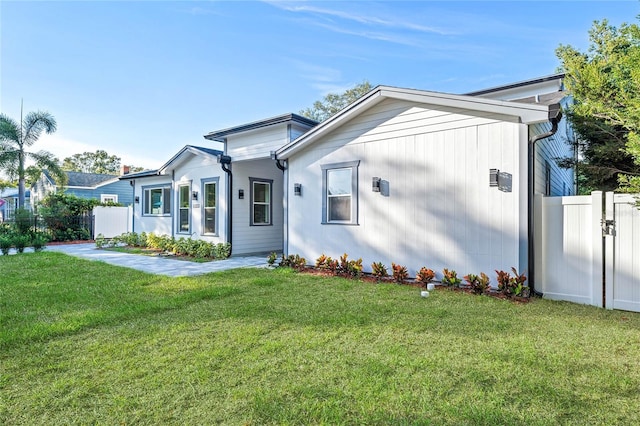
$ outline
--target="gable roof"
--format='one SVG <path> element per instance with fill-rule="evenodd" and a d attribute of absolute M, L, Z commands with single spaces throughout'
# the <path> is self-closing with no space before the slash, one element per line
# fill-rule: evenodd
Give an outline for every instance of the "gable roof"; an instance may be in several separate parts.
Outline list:
<path fill-rule="evenodd" d="M 301 124 L 308 127 L 312 127 L 318 124 L 316 121 L 299 115 L 294 113 L 289 113 L 241 125 L 208 133 L 203 138 L 214 141 L 224 142 L 227 136 L 277 124 L 291 122 Z"/>
<path fill-rule="evenodd" d="M 67 178 L 66 187 L 84 187 L 93 188 L 105 184 L 109 181 L 115 180 L 118 176 L 109 174 L 84 173 L 80 172 L 65 172 Z"/>
<path fill-rule="evenodd" d="M 545 105 L 496 100 L 465 95 L 458 95 L 386 86 L 378 86 L 371 91 L 338 113 L 293 141 L 280 148 L 276 153 L 278 158 L 284 159 L 361 114 L 386 99 L 395 99 L 461 110 L 472 111 L 485 114 L 496 114 L 517 117 L 519 122 L 527 124 L 546 121 L 549 113 L 549 107 Z"/>
<path fill-rule="evenodd" d="M 218 156 L 223 155 L 223 152 L 218 150 L 202 147 L 190 145 L 186 145 L 170 159 L 158 169 L 150 170 L 134 173 L 130 173 L 119 177 L 120 180 L 124 180 L 147 177 L 155 176 L 159 175 L 184 154 L 189 153 L 196 155 L 204 156 L 217 159 Z"/>
<path fill-rule="evenodd" d="M 562 81 L 564 78 L 566 73 L 557 73 L 551 75 L 525 80 L 519 82 L 511 83 L 504 85 L 489 88 L 477 91 L 470 92 L 464 94 L 470 96 L 481 96 L 491 94 L 497 92 L 501 92 L 509 90 L 514 89 L 546 83 L 558 80 L 557 83 L 560 88 L 564 87 Z"/>

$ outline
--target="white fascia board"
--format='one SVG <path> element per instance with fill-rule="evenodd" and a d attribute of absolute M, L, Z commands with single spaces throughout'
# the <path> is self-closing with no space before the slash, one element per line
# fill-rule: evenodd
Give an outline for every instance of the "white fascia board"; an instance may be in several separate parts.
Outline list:
<path fill-rule="evenodd" d="M 186 152 L 190 153 L 194 155 L 199 156 L 209 157 L 216 160 L 216 157 L 210 154 L 203 151 L 197 149 L 190 145 L 186 145 L 182 149 L 163 165 L 158 169 L 158 174 L 164 174 L 171 164 L 177 162 L 182 155 Z"/>
<path fill-rule="evenodd" d="M 549 107 L 544 105 L 527 104 L 469 96 L 391 87 L 385 86 L 380 86 L 342 111 L 278 150 L 276 153 L 279 159 L 286 159 L 293 154 L 368 109 L 388 98 L 408 101 L 417 103 L 482 113 L 487 114 L 493 114 L 516 117 L 520 123 L 529 124 L 548 121 Z"/>
<path fill-rule="evenodd" d="M 548 120 L 548 106 L 540 105 L 519 103 L 476 97 L 461 95 L 455 95 L 443 93 L 404 89 L 400 89 L 391 87 L 384 87 L 382 90 L 382 96 L 419 103 L 436 105 L 473 111 L 519 117 L 522 124 L 531 124 Z"/>
<path fill-rule="evenodd" d="M 311 142 L 325 135 L 357 115 L 379 103 L 385 99 L 381 96 L 380 89 L 372 91 L 337 114 L 318 125 L 299 137 L 280 148 L 275 152 L 278 158 L 286 159 L 290 155 L 298 151 Z"/>

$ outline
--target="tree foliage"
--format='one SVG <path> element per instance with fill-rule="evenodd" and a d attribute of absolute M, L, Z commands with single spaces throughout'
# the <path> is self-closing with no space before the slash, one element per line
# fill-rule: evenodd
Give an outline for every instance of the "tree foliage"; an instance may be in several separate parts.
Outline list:
<path fill-rule="evenodd" d="M 575 104 L 570 107 L 567 115 L 578 136 L 576 144 L 580 153 L 579 159 L 563 159 L 559 164 L 567 166 L 576 165 L 580 177 L 590 189 L 612 190 L 617 188 L 628 191 L 640 192 L 640 99 L 640 27 L 635 24 L 624 24 L 617 28 L 605 21 L 595 22 L 589 33 L 591 45 L 585 53 L 567 45 L 560 45 L 556 51 L 566 75 L 565 82 L 567 90 L 574 98 Z"/>
<path fill-rule="evenodd" d="M 75 154 L 70 157 L 64 158 L 62 168 L 66 171 L 70 171 L 87 173 L 110 174 L 117 174 L 120 172 L 121 158 L 114 155 L 109 155 L 105 150 L 97 150 L 94 152 L 84 152 L 80 154 Z"/>
<path fill-rule="evenodd" d="M 28 113 L 19 123 L 4 114 L 0 114 L 0 169 L 5 171 L 10 180 L 18 180 L 18 201 L 20 209 L 24 206 L 25 198 L 25 186 L 26 164 L 29 159 L 41 170 L 45 168 L 52 174 L 61 181 L 65 181 L 65 175 L 59 166 L 56 158 L 48 151 L 31 152 L 27 151 L 39 138 L 43 131 L 47 133 L 53 133 L 56 129 L 56 121 L 50 113 L 42 111 Z"/>
<path fill-rule="evenodd" d="M 327 95 L 321 100 L 314 102 L 313 106 L 300 111 L 301 115 L 319 122 L 325 121 L 348 105 L 372 90 L 372 86 L 366 79 L 364 81 L 340 94 L 336 93 L 331 93 Z"/>

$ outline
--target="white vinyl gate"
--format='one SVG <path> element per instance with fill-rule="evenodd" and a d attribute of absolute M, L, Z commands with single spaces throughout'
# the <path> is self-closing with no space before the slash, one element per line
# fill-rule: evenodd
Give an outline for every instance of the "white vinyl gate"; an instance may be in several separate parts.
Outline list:
<path fill-rule="evenodd" d="M 629 195 L 606 193 L 603 206 L 602 192 L 595 192 L 588 196 L 552 197 L 536 196 L 536 287 L 544 293 L 545 298 L 570 301 L 602 307 L 640 312 L 640 211 L 635 205 L 635 198 Z"/>
<path fill-rule="evenodd" d="M 636 199 L 629 195 L 607 193 L 604 229 L 605 227 L 605 278 L 606 292 L 605 299 L 607 308 L 640 312 L 640 211 L 635 205 Z"/>

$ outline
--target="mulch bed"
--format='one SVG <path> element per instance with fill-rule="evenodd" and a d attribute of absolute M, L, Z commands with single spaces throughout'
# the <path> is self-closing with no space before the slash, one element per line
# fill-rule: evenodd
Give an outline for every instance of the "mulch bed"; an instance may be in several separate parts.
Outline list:
<path fill-rule="evenodd" d="M 484 295 L 498 299 L 509 300 L 515 303 L 529 303 L 531 298 L 515 296 L 510 297 L 501 292 L 491 290 L 490 292 L 484 293 Z M 349 279 L 352 278 L 345 275 L 335 274 L 330 271 L 319 269 L 312 267 L 306 267 L 297 271 L 301 273 L 319 276 L 324 276 L 329 277 L 334 276 L 338 276 Z M 387 277 L 379 279 L 369 274 L 365 273 L 358 278 L 359 281 L 376 284 L 394 284 L 398 285 L 391 277 Z M 432 282 L 435 284 L 436 290 L 443 290 L 460 292 L 475 295 L 469 286 L 462 285 L 459 287 L 447 287 L 438 282 Z M 401 285 L 405 285 L 426 290 L 426 286 L 422 283 L 411 280 L 405 280 Z"/>
<path fill-rule="evenodd" d="M 48 242 L 47 244 L 48 246 L 67 245 L 80 244 L 95 243 L 95 241 L 93 240 L 76 240 L 72 241 L 56 241 Z"/>

